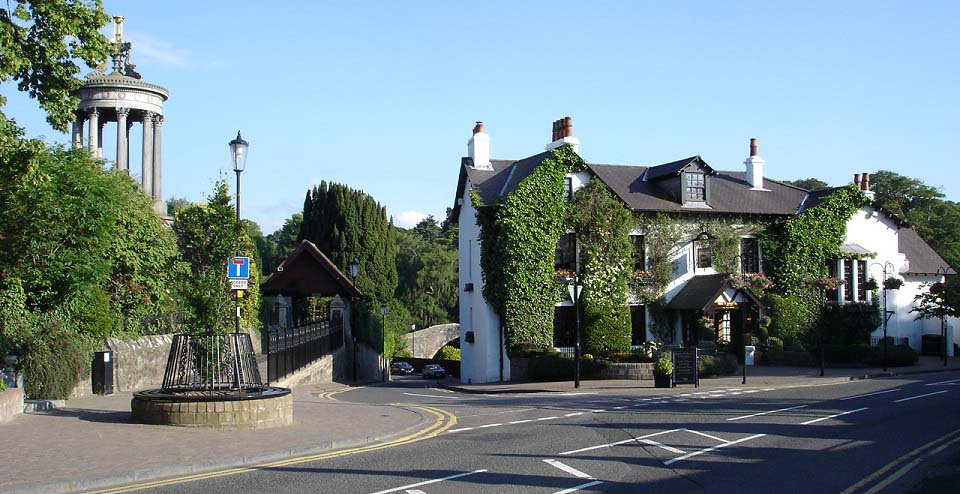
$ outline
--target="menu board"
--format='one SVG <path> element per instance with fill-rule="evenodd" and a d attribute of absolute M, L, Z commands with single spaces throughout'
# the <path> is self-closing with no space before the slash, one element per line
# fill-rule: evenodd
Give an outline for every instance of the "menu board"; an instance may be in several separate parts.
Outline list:
<path fill-rule="evenodd" d="M 692 384 L 696 387 L 699 387 L 699 380 L 697 364 L 698 360 L 698 348 L 673 350 L 674 366 L 674 375 L 673 377 L 675 385 L 688 384 Z"/>

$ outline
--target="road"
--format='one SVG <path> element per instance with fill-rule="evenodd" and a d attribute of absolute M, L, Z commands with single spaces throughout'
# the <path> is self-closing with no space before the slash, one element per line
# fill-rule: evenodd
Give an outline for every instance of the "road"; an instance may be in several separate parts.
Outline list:
<path fill-rule="evenodd" d="M 916 483 L 923 468 L 960 447 L 960 373 L 953 372 L 805 387 L 764 388 L 748 387 L 657 390 L 650 388 L 583 393 L 552 393 L 481 395 L 450 392 L 432 387 L 428 380 L 401 377 L 389 386 L 371 386 L 323 396 L 327 399 L 416 407 L 437 419 L 434 437 L 372 450 L 302 459 L 268 467 L 222 472 L 191 480 L 136 486 L 109 492 L 192 493 L 358 493 L 362 494 L 569 493 L 713 492 L 742 494 L 751 492 L 872 494 L 905 492 Z"/>

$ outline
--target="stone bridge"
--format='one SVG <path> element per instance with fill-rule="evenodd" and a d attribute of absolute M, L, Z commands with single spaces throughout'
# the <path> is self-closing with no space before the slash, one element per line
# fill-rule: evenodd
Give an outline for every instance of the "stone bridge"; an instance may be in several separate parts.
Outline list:
<path fill-rule="evenodd" d="M 411 332 L 406 334 L 407 344 L 414 358 L 432 358 L 440 348 L 459 337 L 459 323 L 437 325 Z"/>

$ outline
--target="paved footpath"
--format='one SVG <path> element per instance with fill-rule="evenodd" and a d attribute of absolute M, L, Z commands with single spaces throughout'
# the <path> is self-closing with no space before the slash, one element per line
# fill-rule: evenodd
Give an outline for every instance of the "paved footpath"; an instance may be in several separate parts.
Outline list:
<path fill-rule="evenodd" d="M 67 401 L 65 406 L 49 412 L 26 413 L 0 426 L 0 493 L 54 493 L 78 491 L 176 475 L 184 475 L 213 469 L 254 465 L 291 457 L 374 443 L 400 437 L 427 426 L 434 421 L 415 410 L 390 406 L 355 404 L 319 398 L 321 392 L 341 386 L 334 383 L 325 387 L 305 386 L 293 389 L 294 426 L 264 430 L 216 430 L 134 424 L 129 423 L 131 392 L 102 397 L 90 397 Z"/>

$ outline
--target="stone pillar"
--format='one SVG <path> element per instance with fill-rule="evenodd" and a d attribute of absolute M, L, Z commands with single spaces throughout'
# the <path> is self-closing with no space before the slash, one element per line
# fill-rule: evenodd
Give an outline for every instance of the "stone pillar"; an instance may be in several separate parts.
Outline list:
<path fill-rule="evenodd" d="M 99 122 L 97 130 L 97 140 L 96 157 L 102 160 L 103 156 L 103 130 L 107 122 L 105 120 Z"/>
<path fill-rule="evenodd" d="M 96 157 L 96 153 L 99 146 L 97 141 L 100 127 L 98 118 L 99 116 L 97 108 L 88 108 L 87 110 L 89 145 L 89 152 L 91 156 Z"/>
<path fill-rule="evenodd" d="M 130 132 L 134 124 L 133 120 L 128 118 L 126 125 L 126 139 L 125 137 L 126 145 L 125 154 L 127 158 L 127 169 L 129 174 L 130 164 Z"/>
<path fill-rule="evenodd" d="M 72 144 L 73 148 L 83 148 L 83 127 L 85 119 L 84 120 L 83 114 L 78 112 L 76 118 L 73 123 L 73 127 Z"/>
<path fill-rule="evenodd" d="M 117 119 L 117 140 L 116 167 L 121 170 L 129 172 L 129 163 L 127 135 L 127 119 L 129 112 L 129 108 L 116 107 Z"/>
<path fill-rule="evenodd" d="M 153 141 L 153 152 L 152 167 L 153 171 L 152 184 L 152 191 L 151 195 L 154 199 L 155 203 L 155 210 L 159 215 L 164 215 L 161 186 L 162 184 L 162 158 L 161 154 L 162 146 L 162 134 L 163 114 L 154 114 L 153 119 L 154 126 Z"/>
<path fill-rule="evenodd" d="M 147 195 L 152 197 L 153 187 L 152 183 L 153 179 L 153 168 L 152 164 L 153 156 L 153 116 L 156 115 L 152 112 L 144 112 L 143 119 L 142 159 L 142 170 L 141 181 L 143 192 Z"/>

